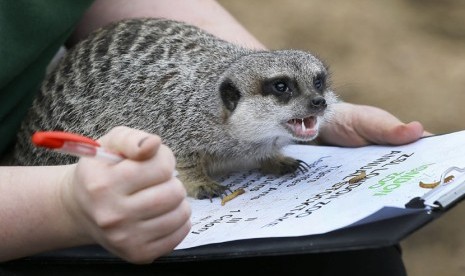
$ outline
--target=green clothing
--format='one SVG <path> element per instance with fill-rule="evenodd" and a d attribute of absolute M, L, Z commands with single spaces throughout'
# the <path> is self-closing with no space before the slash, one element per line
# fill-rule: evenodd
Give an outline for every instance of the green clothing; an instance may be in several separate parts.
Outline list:
<path fill-rule="evenodd" d="M 77 0 L 73 1 L 57 0 L 0 0 L 0 155 L 5 151 L 14 138 L 21 122 L 31 104 L 32 100 L 40 85 L 45 73 L 46 67 L 57 51 L 64 43 L 83 13 L 90 5 L 93 0 Z"/>

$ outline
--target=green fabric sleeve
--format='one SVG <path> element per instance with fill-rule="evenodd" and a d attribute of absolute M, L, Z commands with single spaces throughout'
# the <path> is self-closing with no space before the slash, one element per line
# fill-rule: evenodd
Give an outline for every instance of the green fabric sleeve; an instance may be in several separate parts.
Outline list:
<path fill-rule="evenodd" d="M 77 0 L 73 1 L 57 0 L 41 0 L 37 1 L 23 0 L 1 0 L 0 5 L 0 139 L 0 155 L 5 152 L 15 136 L 21 121 L 25 115 L 37 91 L 44 76 L 47 65 L 71 33 L 83 13 L 91 4 L 93 0 Z"/>

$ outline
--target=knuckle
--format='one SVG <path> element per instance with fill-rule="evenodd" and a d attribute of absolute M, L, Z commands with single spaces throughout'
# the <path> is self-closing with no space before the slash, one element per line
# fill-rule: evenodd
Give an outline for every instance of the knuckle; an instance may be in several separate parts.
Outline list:
<path fill-rule="evenodd" d="M 151 262 L 157 257 L 149 251 L 146 244 L 141 242 L 143 241 L 130 232 L 119 229 L 115 231 L 111 231 L 106 237 L 107 242 L 117 255 L 129 262 L 137 264 L 146 264 Z"/>
<path fill-rule="evenodd" d="M 118 176 L 122 182 L 127 183 L 133 183 L 138 177 L 136 176 L 143 174 L 144 172 L 140 166 L 134 165 L 129 165 L 125 166 L 122 166 L 120 167 L 118 172 Z"/>
<path fill-rule="evenodd" d="M 187 193 L 182 183 L 177 178 L 173 178 L 169 186 L 170 188 L 168 192 L 170 199 L 179 203 L 185 199 L 187 195 Z"/>
<path fill-rule="evenodd" d="M 181 217 L 183 221 L 188 221 L 191 216 L 192 212 L 192 208 L 191 210 L 190 206 L 187 201 L 184 201 L 183 204 L 183 206 L 181 206 L 181 212 L 180 217 Z"/>
<path fill-rule="evenodd" d="M 112 231 L 111 233 L 107 234 L 106 238 L 108 243 L 114 248 L 118 251 L 123 252 L 127 250 L 128 245 L 130 241 L 130 237 L 127 232 L 123 231 Z"/>
<path fill-rule="evenodd" d="M 159 177 L 161 181 L 162 180 L 166 181 L 170 179 L 172 177 L 174 170 L 171 169 L 166 166 L 167 165 L 160 164 L 160 167 L 157 176 L 158 179 Z"/>
<path fill-rule="evenodd" d="M 157 175 L 157 179 L 159 176 L 159 178 L 164 180 L 168 180 L 173 177 L 174 170 L 174 166 L 171 165 L 170 162 L 158 162 L 157 166 L 158 170 Z"/>
<path fill-rule="evenodd" d="M 89 195 L 94 198 L 100 198 L 101 196 L 106 194 L 111 187 L 110 183 L 106 181 L 100 180 L 96 180 L 98 181 L 87 182 L 86 189 Z"/>
<path fill-rule="evenodd" d="M 109 211 L 105 209 L 103 210 L 97 209 L 99 210 L 94 211 L 94 219 L 95 223 L 100 229 L 107 230 L 112 229 L 122 224 L 125 219 L 125 216 L 118 212 Z"/>
<path fill-rule="evenodd" d="M 111 128 L 107 135 L 111 137 L 115 137 L 122 136 L 124 137 L 129 135 L 131 130 L 131 129 L 125 126 L 116 126 L 116 127 Z"/>

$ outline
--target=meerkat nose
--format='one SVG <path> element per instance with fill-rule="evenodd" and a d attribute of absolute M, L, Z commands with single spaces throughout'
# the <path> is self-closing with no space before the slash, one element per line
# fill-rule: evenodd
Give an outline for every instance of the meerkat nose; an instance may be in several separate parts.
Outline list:
<path fill-rule="evenodd" d="M 320 96 L 313 98 L 310 102 L 310 106 L 313 108 L 323 108 L 327 106 L 327 104 L 325 98 L 324 98 Z"/>

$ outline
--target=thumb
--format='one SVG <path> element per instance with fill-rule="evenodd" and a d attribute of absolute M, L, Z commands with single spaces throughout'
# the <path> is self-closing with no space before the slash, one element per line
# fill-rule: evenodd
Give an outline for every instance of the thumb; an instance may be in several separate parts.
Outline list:
<path fill-rule="evenodd" d="M 151 158 L 157 151 L 161 144 L 161 140 L 159 136 L 142 131 L 122 126 L 119 126 L 112 129 L 98 140 L 101 144 L 103 146 L 109 150 L 116 152 L 131 160 L 145 160 Z"/>
<path fill-rule="evenodd" d="M 424 133 L 424 129 L 422 124 L 416 121 L 405 124 L 393 115 L 386 111 L 375 107 L 367 106 L 358 106 L 364 112 L 357 112 L 355 127 L 360 136 L 362 136 L 365 140 L 375 144 L 396 145 L 400 145 L 410 143 L 415 141 L 422 137 Z"/>
<path fill-rule="evenodd" d="M 409 143 L 413 142 L 417 140 L 423 136 L 424 130 L 422 124 L 416 121 L 405 124 L 401 123 L 390 128 L 385 131 L 385 135 L 382 136 L 381 139 L 384 139 L 383 144 L 400 145 Z"/>

